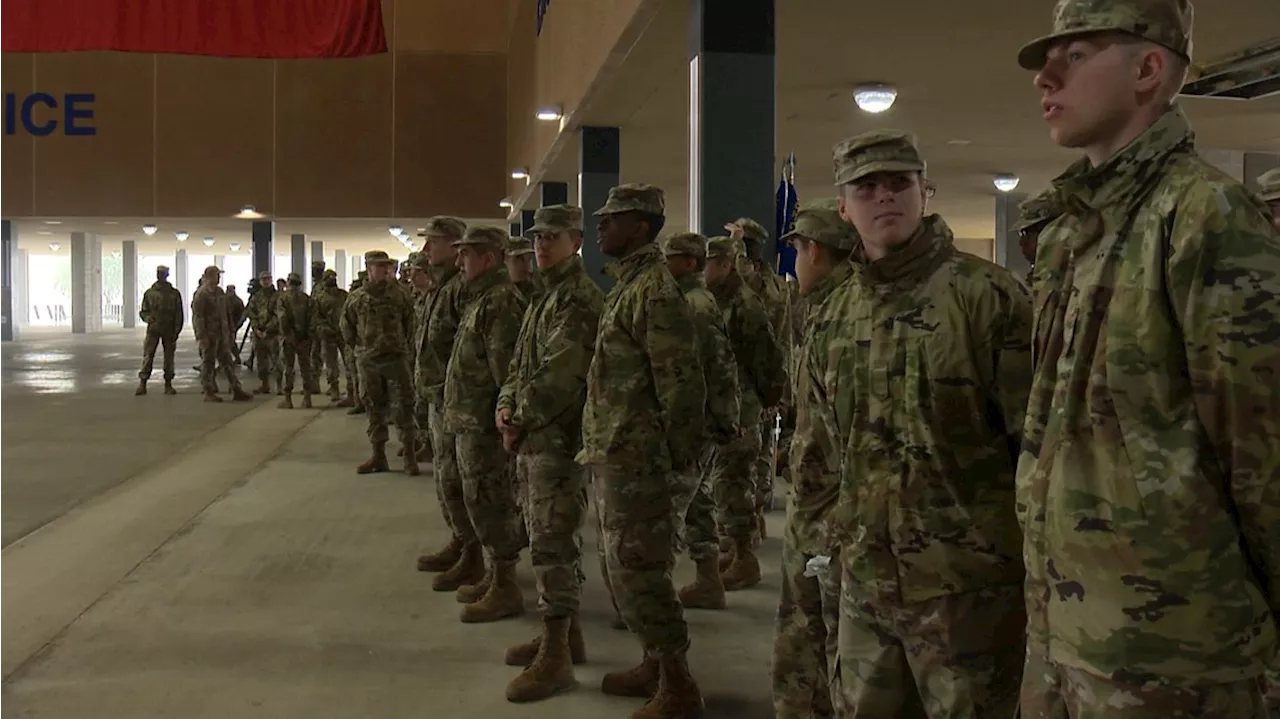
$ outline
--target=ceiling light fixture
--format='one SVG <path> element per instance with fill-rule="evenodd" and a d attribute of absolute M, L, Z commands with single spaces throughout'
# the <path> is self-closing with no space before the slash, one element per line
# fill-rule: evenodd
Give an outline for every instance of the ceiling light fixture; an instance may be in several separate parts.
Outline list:
<path fill-rule="evenodd" d="M 513 207 L 513 203 L 508 199 L 504 199 L 499 202 L 499 207 L 509 209 Z"/>
<path fill-rule="evenodd" d="M 1017 188 L 1020 182 L 1020 178 L 1012 174 L 999 174 L 993 180 L 994 185 L 1000 192 L 1010 192 Z"/>
<path fill-rule="evenodd" d="M 43 230 L 41 230 L 36 233 L 39 235 L 43 235 L 48 236 L 53 234 L 52 232 Z"/>
<path fill-rule="evenodd" d="M 111 256 L 116 259 L 120 258 L 122 254 L 120 250 L 114 250 L 111 252 Z"/>
<path fill-rule="evenodd" d="M 236 218 L 243 219 L 259 219 L 265 216 L 261 213 L 259 213 L 253 205 L 244 205 L 241 209 L 235 216 Z"/>
<path fill-rule="evenodd" d="M 119 223 L 118 221 L 108 220 L 104 221 L 105 226 L 106 225 L 118 225 Z"/>
<path fill-rule="evenodd" d="M 882 84 L 866 84 L 854 89 L 853 97 L 856 104 L 862 111 L 874 114 L 879 114 L 889 109 L 896 102 L 897 90 L 890 85 Z"/>
<path fill-rule="evenodd" d="M 54 242 L 49 244 L 49 249 L 54 252 L 58 252 L 60 249 L 60 243 Z"/>
<path fill-rule="evenodd" d="M 63 223 L 61 221 L 53 220 L 46 220 L 43 224 L 50 225 L 59 225 Z"/>
<path fill-rule="evenodd" d="M 403 233 L 403 228 L 398 225 L 393 225 L 388 228 L 388 232 L 393 236 L 397 237 Z"/>
<path fill-rule="evenodd" d="M 555 107 L 547 107 L 539 109 L 536 113 L 536 119 L 543 121 L 555 121 L 560 120 L 563 116 L 563 110 L 559 106 Z"/>
<path fill-rule="evenodd" d="M 154 235 L 158 230 L 157 226 L 153 224 L 147 224 L 142 227 L 143 233 L 148 236 Z"/>
<path fill-rule="evenodd" d="M 175 233 L 175 237 L 178 242 L 183 242 L 188 239 L 189 235 L 187 231 L 179 231 Z"/>
<path fill-rule="evenodd" d="M 528 169 L 521 169 L 513 170 L 510 176 L 514 179 L 527 179 L 530 177 Z"/>
<path fill-rule="evenodd" d="M 215 243 L 214 237 L 205 237 L 202 241 L 206 247 L 212 247 Z"/>
<path fill-rule="evenodd" d="M 233 252 L 238 252 L 241 247 L 241 243 L 229 243 L 229 249 Z"/>

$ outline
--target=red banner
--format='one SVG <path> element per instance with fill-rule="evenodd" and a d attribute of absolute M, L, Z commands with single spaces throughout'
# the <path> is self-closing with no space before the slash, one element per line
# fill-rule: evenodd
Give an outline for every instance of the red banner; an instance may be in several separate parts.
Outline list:
<path fill-rule="evenodd" d="M 228 57 L 274 58 L 350 58 L 388 52 L 380 0 L 2 0 L 0 11 L 3 51 L 43 53 L 105 50 L 146 53 L 164 53 Z"/>

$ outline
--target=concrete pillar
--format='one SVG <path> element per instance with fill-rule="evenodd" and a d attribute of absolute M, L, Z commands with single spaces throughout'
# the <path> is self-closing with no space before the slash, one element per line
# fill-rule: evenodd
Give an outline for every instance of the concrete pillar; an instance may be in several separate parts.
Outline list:
<path fill-rule="evenodd" d="M 102 263 L 101 240 L 93 233 L 73 232 L 70 237 L 71 281 L 71 322 L 73 335 L 96 332 L 102 330 L 102 295 L 101 291 Z"/>
<path fill-rule="evenodd" d="M 17 339 L 17 328 L 18 324 L 15 311 L 14 282 L 14 274 L 17 251 L 17 236 L 16 229 L 10 220 L 1 220 L 0 225 L 0 341 L 13 341 Z"/>
<path fill-rule="evenodd" d="M 253 221 L 251 228 L 251 237 L 253 265 L 253 275 L 255 279 L 262 272 L 273 273 L 273 257 L 274 223 L 270 221 Z"/>
<path fill-rule="evenodd" d="M 31 303 L 29 289 L 30 285 L 29 262 L 29 251 L 25 249 L 18 249 L 16 253 L 16 260 L 14 268 L 14 297 L 16 326 L 26 326 L 30 324 Z"/>
<path fill-rule="evenodd" d="M 751 217 L 766 227 L 773 227 L 777 179 L 775 168 L 775 0 L 692 0 L 689 51 L 690 132 L 689 173 L 689 229 L 711 236 L 724 234 L 722 225 L 741 216 Z M 766 251 L 766 261 L 775 262 L 774 253 Z"/>
<path fill-rule="evenodd" d="M 290 262 L 291 272 L 296 272 L 303 278 L 304 286 L 309 273 L 306 251 L 306 238 L 305 234 L 291 234 L 291 241 Z"/>
<path fill-rule="evenodd" d="M 335 252 L 334 269 L 337 274 L 337 280 L 339 287 L 344 289 L 349 286 L 348 273 L 348 264 L 346 251 L 338 248 Z"/>
<path fill-rule="evenodd" d="M 560 182 L 542 182 L 540 185 L 540 207 L 568 203 L 568 183 Z"/>
<path fill-rule="evenodd" d="M 350 258 L 351 268 L 351 276 L 353 282 L 358 276 L 360 271 L 364 269 L 363 255 L 357 253 Z"/>
<path fill-rule="evenodd" d="M 584 238 L 581 253 L 588 274 L 606 291 L 614 284 L 602 271 L 609 260 L 597 246 L 596 218 L 591 215 L 606 202 L 609 190 L 620 183 L 620 133 L 618 127 L 582 127 L 579 133 L 579 167 L 577 204 L 584 210 Z"/>
<path fill-rule="evenodd" d="M 214 255 L 213 260 L 213 265 L 221 269 L 225 269 L 225 255 Z"/>
<path fill-rule="evenodd" d="M 171 282 L 180 292 L 188 304 L 194 291 L 188 289 L 189 272 L 188 259 L 188 253 L 186 249 L 182 248 L 175 251 L 174 265 L 171 269 Z"/>
<path fill-rule="evenodd" d="M 123 240 L 121 258 L 122 266 L 122 303 L 121 314 L 122 324 L 125 329 L 132 329 L 137 326 L 139 305 L 137 244 L 135 240 Z"/>
<path fill-rule="evenodd" d="M 309 261 L 307 264 L 307 271 L 304 277 L 305 286 L 308 292 L 313 292 L 315 288 L 311 276 L 310 264 L 318 260 L 323 262 L 325 258 L 324 251 L 324 245 L 323 241 L 314 240 L 310 242 L 310 250 Z"/>
<path fill-rule="evenodd" d="M 1245 153 L 1243 157 L 1243 180 L 1245 184 L 1255 191 L 1260 190 L 1256 179 L 1266 172 L 1280 166 L 1280 154 L 1270 153 Z"/>
<path fill-rule="evenodd" d="M 1019 207 L 1029 196 L 1023 193 L 1000 193 L 995 198 L 995 224 L 994 261 L 999 265 L 1008 269 L 1021 278 L 1031 267 L 1021 253 L 1018 235 L 1014 228 L 1020 218 Z"/>

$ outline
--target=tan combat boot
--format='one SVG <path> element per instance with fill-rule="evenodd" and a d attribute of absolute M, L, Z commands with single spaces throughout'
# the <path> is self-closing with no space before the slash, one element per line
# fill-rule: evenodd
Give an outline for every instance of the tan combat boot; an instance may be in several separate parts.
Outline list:
<path fill-rule="evenodd" d="M 421 472 L 418 464 L 416 447 L 414 441 L 410 440 L 404 447 L 403 464 L 405 474 L 411 476 L 419 476 Z"/>
<path fill-rule="evenodd" d="M 372 444 L 372 455 L 367 461 L 357 467 L 357 474 L 366 474 L 390 471 L 385 451 L 385 442 L 377 442 Z"/>
<path fill-rule="evenodd" d="M 336 403 L 339 402 L 342 396 L 337 381 L 329 382 L 328 395 L 332 403 Z"/>
<path fill-rule="evenodd" d="M 253 394 L 258 395 L 267 395 L 271 394 L 271 392 L 268 380 L 263 380 L 260 386 L 253 390 Z"/>
<path fill-rule="evenodd" d="M 478 601 L 463 608 L 460 617 L 462 623 L 485 623 L 518 616 L 524 613 L 523 593 L 516 582 L 516 560 L 499 561 L 495 560 L 493 578 L 486 594 Z"/>
<path fill-rule="evenodd" d="M 736 545 L 727 540 L 722 540 L 720 544 L 720 555 L 718 561 L 718 567 L 722 573 L 727 570 L 736 558 Z"/>
<path fill-rule="evenodd" d="M 147 394 L 146 381 L 141 379 L 138 386 L 135 391 L 135 396 L 143 396 Z"/>
<path fill-rule="evenodd" d="M 735 591 L 752 587 L 758 584 L 761 580 L 761 569 L 750 539 L 736 542 L 735 554 L 732 562 L 721 577 L 725 591 Z"/>
<path fill-rule="evenodd" d="M 204 394 L 203 401 L 207 402 L 220 403 L 224 401 L 216 392 L 210 391 L 206 391 Z"/>
<path fill-rule="evenodd" d="M 172 380 L 165 380 L 164 393 L 166 395 L 176 395 L 177 393 L 175 389 L 172 384 Z"/>
<path fill-rule="evenodd" d="M 658 661 L 660 677 L 656 693 L 643 707 L 631 714 L 629 719 L 702 719 L 704 711 L 704 703 L 698 687 L 689 670 L 686 655 L 681 653 L 663 657 Z"/>
<path fill-rule="evenodd" d="M 601 691 L 606 694 L 614 696 L 645 698 L 653 697 L 658 692 L 660 673 L 658 659 L 647 653 L 641 663 L 631 669 L 620 672 L 607 673 L 603 678 L 601 686 Z"/>
<path fill-rule="evenodd" d="M 251 401 L 253 396 L 244 391 L 243 388 L 238 385 L 233 388 L 233 401 Z"/>
<path fill-rule="evenodd" d="M 489 565 L 480 581 L 474 584 L 467 584 L 459 587 L 456 593 L 456 601 L 463 604 L 472 604 L 480 600 L 486 595 L 493 580 L 493 568 Z"/>
<path fill-rule="evenodd" d="M 485 570 L 483 554 L 479 542 L 474 542 L 468 545 L 463 546 L 459 558 L 451 568 L 433 578 L 432 587 L 433 591 L 455 591 L 464 585 L 479 582 L 483 577 Z"/>
<path fill-rule="evenodd" d="M 509 702 L 526 702 L 544 699 L 574 687 L 577 683 L 573 672 L 569 637 L 571 621 L 568 617 L 544 619 L 544 629 L 535 658 L 524 670 L 507 685 L 506 695 Z"/>
<path fill-rule="evenodd" d="M 302 400 L 302 407 L 306 409 L 311 409 L 313 406 L 311 393 L 307 392 L 304 392 Z"/>
<path fill-rule="evenodd" d="M 277 406 L 282 409 L 293 409 L 294 407 L 292 400 L 292 395 L 290 391 L 284 391 L 281 400 Z"/>
<path fill-rule="evenodd" d="M 506 653 L 504 660 L 507 665 L 525 667 L 532 663 L 536 657 L 544 637 L 540 634 L 529 641 L 509 647 Z M 568 645 L 572 664 L 578 665 L 586 662 L 585 644 L 578 615 L 574 614 L 571 619 L 568 632 Z"/>
<path fill-rule="evenodd" d="M 349 408 L 354 407 L 355 403 L 353 399 L 349 397 L 345 397 L 336 401 L 332 406 L 339 407 Z"/>
<path fill-rule="evenodd" d="M 451 537 L 449 543 L 442 549 L 436 552 L 419 556 L 417 563 L 417 571 L 436 572 L 444 572 L 456 564 L 461 555 L 462 545 L 458 537 Z"/>
<path fill-rule="evenodd" d="M 726 608 L 725 588 L 722 581 L 718 559 L 714 557 L 697 561 L 695 581 L 679 590 L 679 598 L 685 608 L 696 609 L 722 610 Z"/>

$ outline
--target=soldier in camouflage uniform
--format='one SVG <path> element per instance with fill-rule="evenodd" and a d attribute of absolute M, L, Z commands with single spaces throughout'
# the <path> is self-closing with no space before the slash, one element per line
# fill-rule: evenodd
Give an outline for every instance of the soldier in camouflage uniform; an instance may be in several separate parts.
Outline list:
<path fill-rule="evenodd" d="M 344 358 L 349 385 L 354 391 L 354 396 L 349 395 L 352 405 L 346 414 L 355 415 L 365 413 L 360 384 L 360 377 L 356 362 L 356 347 L 348 344 L 346 338 L 340 332 L 340 340 L 343 346 L 347 351 Z M 345 315 L 346 307 L 350 300 L 350 294 L 364 285 L 367 281 L 368 274 L 366 270 L 360 270 L 348 289 L 347 299 L 343 305 L 343 313 L 340 317 Z M 338 325 L 341 331 L 341 318 Z"/>
<path fill-rule="evenodd" d="M 503 447 L 503 437 L 494 424 L 499 392 L 506 380 L 527 303 L 508 276 L 504 261 L 508 232 L 494 227 L 470 227 L 462 238 L 455 241 L 465 294 L 470 298 L 461 318 L 447 367 L 443 409 L 444 431 L 455 437 L 457 464 L 462 481 L 466 508 L 490 564 L 481 596 L 476 597 L 474 591 L 460 592 L 462 600 L 476 599 L 462 609 L 461 620 L 466 623 L 491 622 L 523 613 L 523 595 L 514 577 L 523 543 L 522 523 L 514 483 L 514 463 Z"/>
<path fill-rule="evenodd" d="M 824 372 L 834 325 L 824 321 L 830 301 L 854 272 L 849 259 L 859 240 L 855 230 L 834 209 L 804 209 L 796 214 L 794 231 L 784 236 L 796 249 L 797 285 L 809 311 L 793 384 L 796 425 L 790 459 L 786 522 L 783 529 L 782 586 L 775 627 L 772 669 L 774 706 L 777 719 L 828 718 L 842 716 L 839 710 L 839 676 L 827 663 L 836 653 L 840 590 L 838 557 L 822 540 L 821 529 L 840 491 L 838 467 L 844 450 L 843 438 L 829 431 L 839 425 L 831 418 Z"/>
<path fill-rule="evenodd" d="M 1023 524 L 1028 635 L 1021 714 L 1029 719 L 1197 717 L 1247 719 L 1265 717 L 1263 673 L 1275 656 L 1280 600 L 1280 237 L 1261 198 L 1199 157 L 1188 120 L 1175 101 L 1190 62 L 1192 8 L 1187 0 L 1059 0 L 1050 34 L 1023 47 L 1018 63 L 1037 74 L 1052 140 L 1085 155 L 1053 181 L 1066 212 L 1043 229 L 1036 270 L 1035 374 L 1018 471 L 1018 516 Z"/>
<path fill-rule="evenodd" d="M 429 256 L 424 252 L 412 252 L 406 261 L 410 266 L 410 277 L 414 294 L 414 336 L 410 344 L 411 356 L 411 367 L 418 367 L 418 355 L 421 351 L 423 334 L 426 329 L 434 289 Z M 429 404 L 415 389 L 415 399 L 414 412 L 418 433 L 418 462 L 431 461 L 432 455 Z M 447 565 L 441 567 L 438 571 L 448 569 Z"/>
<path fill-rule="evenodd" d="M 325 371 L 330 400 L 335 406 L 350 407 L 354 405 L 355 390 L 352 377 L 347 373 L 345 399 L 339 385 L 343 367 L 349 366 L 348 351 L 341 339 L 341 317 L 349 293 L 337 286 L 337 272 L 327 268 L 322 274 L 321 281 L 314 293 L 317 315 L 315 342 L 321 345 L 321 364 L 313 366 L 313 371 L 318 375 L 323 367 Z"/>
<path fill-rule="evenodd" d="M 201 353 L 201 380 L 205 402 L 221 402 L 222 398 L 217 393 L 215 381 L 215 365 L 225 373 L 235 401 L 247 401 L 253 398 L 242 389 L 236 372 L 230 346 L 232 340 L 225 293 L 219 285 L 222 272 L 217 266 L 209 266 L 204 271 L 201 284 L 192 301 L 192 319 L 193 327 Z"/>
<path fill-rule="evenodd" d="M 236 342 L 236 337 L 246 318 L 246 308 L 244 302 L 237 293 L 235 285 L 228 285 L 225 290 L 228 307 L 232 340 L 232 351 L 237 365 L 242 364 L 240 344 Z"/>
<path fill-rule="evenodd" d="M 138 375 L 140 381 L 134 395 L 145 395 L 147 382 L 151 376 L 157 347 L 163 346 L 163 376 L 165 384 L 164 392 L 168 395 L 177 394 L 172 385 L 175 374 L 174 364 L 177 339 L 184 325 L 183 300 L 181 294 L 168 280 L 169 268 L 162 265 L 157 267 L 156 282 L 144 292 L 138 316 L 148 325 L 144 342 L 143 363 Z"/>
<path fill-rule="evenodd" d="M 272 394 L 270 379 L 274 376 L 278 390 L 282 385 L 282 375 L 278 356 L 279 330 L 276 309 L 277 293 L 270 272 L 263 271 L 258 274 L 259 290 L 251 296 L 247 304 L 246 311 L 250 319 L 251 330 L 254 334 L 254 362 L 261 385 L 254 390 L 254 394 Z"/>
<path fill-rule="evenodd" d="M 586 471 L 574 461 L 581 446 L 581 414 L 586 392 L 585 379 L 592 358 L 604 294 L 588 275 L 579 252 L 582 245 L 582 210 L 570 205 L 555 205 L 537 209 L 530 233 L 536 240 L 538 265 L 547 289 L 525 312 L 512 363 L 497 403 L 495 426 L 503 434 L 505 446 L 516 452 L 517 474 L 544 624 L 542 634 L 531 641 L 508 648 L 506 664 L 527 667 L 507 687 L 507 698 L 515 702 L 543 699 L 575 685 L 572 665 L 586 661 L 579 615 L 582 580 L 581 534 L 588 503 Z"/>
<path fill-rule="evenodd" d="M 513 237 L 506 253 L 506 263 L 510 277 L 517 287 L 530 303 L 534 303 L 545 290 L 545 284 L 539 272 L 534 269 L 534 249 L 530 239 Z"/>
<path fill-rule="evenodd" d="M 956 249 L 950 229 L 939 215 L 924 215 L 929 186 L 913 135 L 898 130 L 877 130 L 839 142 L 832 151 L 842 216 L 856 228 L 862 240 L 852 255 L 853 272 L 818 320 L 832 336 L 819 376 L 823 378 L 827 428 L 843 448 L 839 497 L 828 517 L 829 546 L 839 546 L 842 569 L 838 653 L 844 709 L 858 716 L 912 716 L 898 710 L 918 695 L 928 716 L 1011 716 L 1015 712 L 1025 624 L 1022 590 L 1021 543 L 1014 511 L 1014 469 L 1031 372 L 1030 303 L 1024 286 L 1007 270 Z"/>
<path fill-rule="evenodd" d="M 711 475 L 710 468 L 715 446 L 733 443 L 743 436 L 740 420 L 739 372 L 722 313 L 704 278 L 707 256 L 707 238 L 697 233 L 677 233 L 665 242 L 663 248 L 668 268 L 679 285 L 690 310 L 699 338 L 698 346 L 707 393 L 705 444 L 699 455 L 701 459 L 689 472 L 679 475 L 677 487 L 683 492 L 675 498 L 676 514 L 682 531 L 678 533 L 696 567 L 695 581 L 679 590 L 678 595 L 684 607 L 719 610 L 726 608 L 725 589 L 720 573 L 714 503 L 710 487 Z"/>
<path fill-rule="evenodd" d="M 1260 197 L 1268 206 L 1271 212 L 1274 226 L 1280 231 L 1280 168 L 1276 168 L 1262 174 L 1257 179 Z"/>
<path fill-rule="evenodd" d="M 324 366 L 323 344 L 317 336 L 310 344 L 310 360 L 313 373 L 310 391 L 315 394 L 320 394 L 319 379 Z M 326 271 L 326 263 L 322 258 L 311 261 L 311 277 L 312 285 L 311 297 L 314 299 L 318 297 L 324 285 L 324 275 Z"/>
<path fill-rule="evenodd" d="M 1062 214 L 1063 210 L 1055 189 L 1051 188 L 1038 195 L 1023 202 L 1019 209 L 1019 218 L 1013 229 L 1018 233 L 1020 250 L 1024 258 L 1032 267 L 1025 278 L 1030 286 L 1038 245 L 1039 234 L 1047 224 Z"/>
<path fill-rule="evenodd" d="M 301 371 L 303 390 L 302 407 L 312 408 L 311 394 L 314 381 L 311 346 L 316 339 L 318 319 L 314 301 L 303 289 L 303 278 L 297 273 L 291 272 L 287 277 L 287 290 L 277 298 L 277 317 L 281 338 L 281 362 L 283 370 L 283 396 L 278 406 L 282 409 L 293 409 L 292 395 L 295 377 L 295 367 Z"/>
<path fill-rule="evenodd" d="M 372 448 L 371 458 L 356 468 L 359 474 L 389 471 L 385 448 L 388 437 L 388 415 L 394 410 L 399 439 L 405 447 L 404 470 L 406 474 L 417 475 L 415 424 L 412 415 L 412 389 L 408 360 L 408 344 L 413 328 L 413 309 L 393 275 L 394 261 L 383 251 L 365 252 L 365 264 L 369 272 L 367 282 L 350 294 L 344 308 L 341 329 L 346 345 L 353 347 L 360 378 L 362 402 L 368 413 L 368 435 Z"/>
<path fill-rule="evenodd" d="M 601 534 L 607 553 L 607 584 L 612 587 L 626 625 L 641 639 L 645 657 L 633 670 L 605 674 L 601 690 L 610 695 L 652 697 L 631 719 L 649 719 L 700 714 L 704 703 L 687 664 L 688 631 L 671 577 L 677 526 L 672 474 L 690 472 L 704 446 L 706 389 L 699 362 L 697 330 L 678 284 L 667 269 L 656 240 L 665 220 L 663 190 L 650 185 L 626 184 L 612 188 L 605 205 L 596 212 L 600 250 L 617 259 L 605 268 L 616 284 L 606 298 L 587 383 L 580 462 L 592 470 Z"/>

